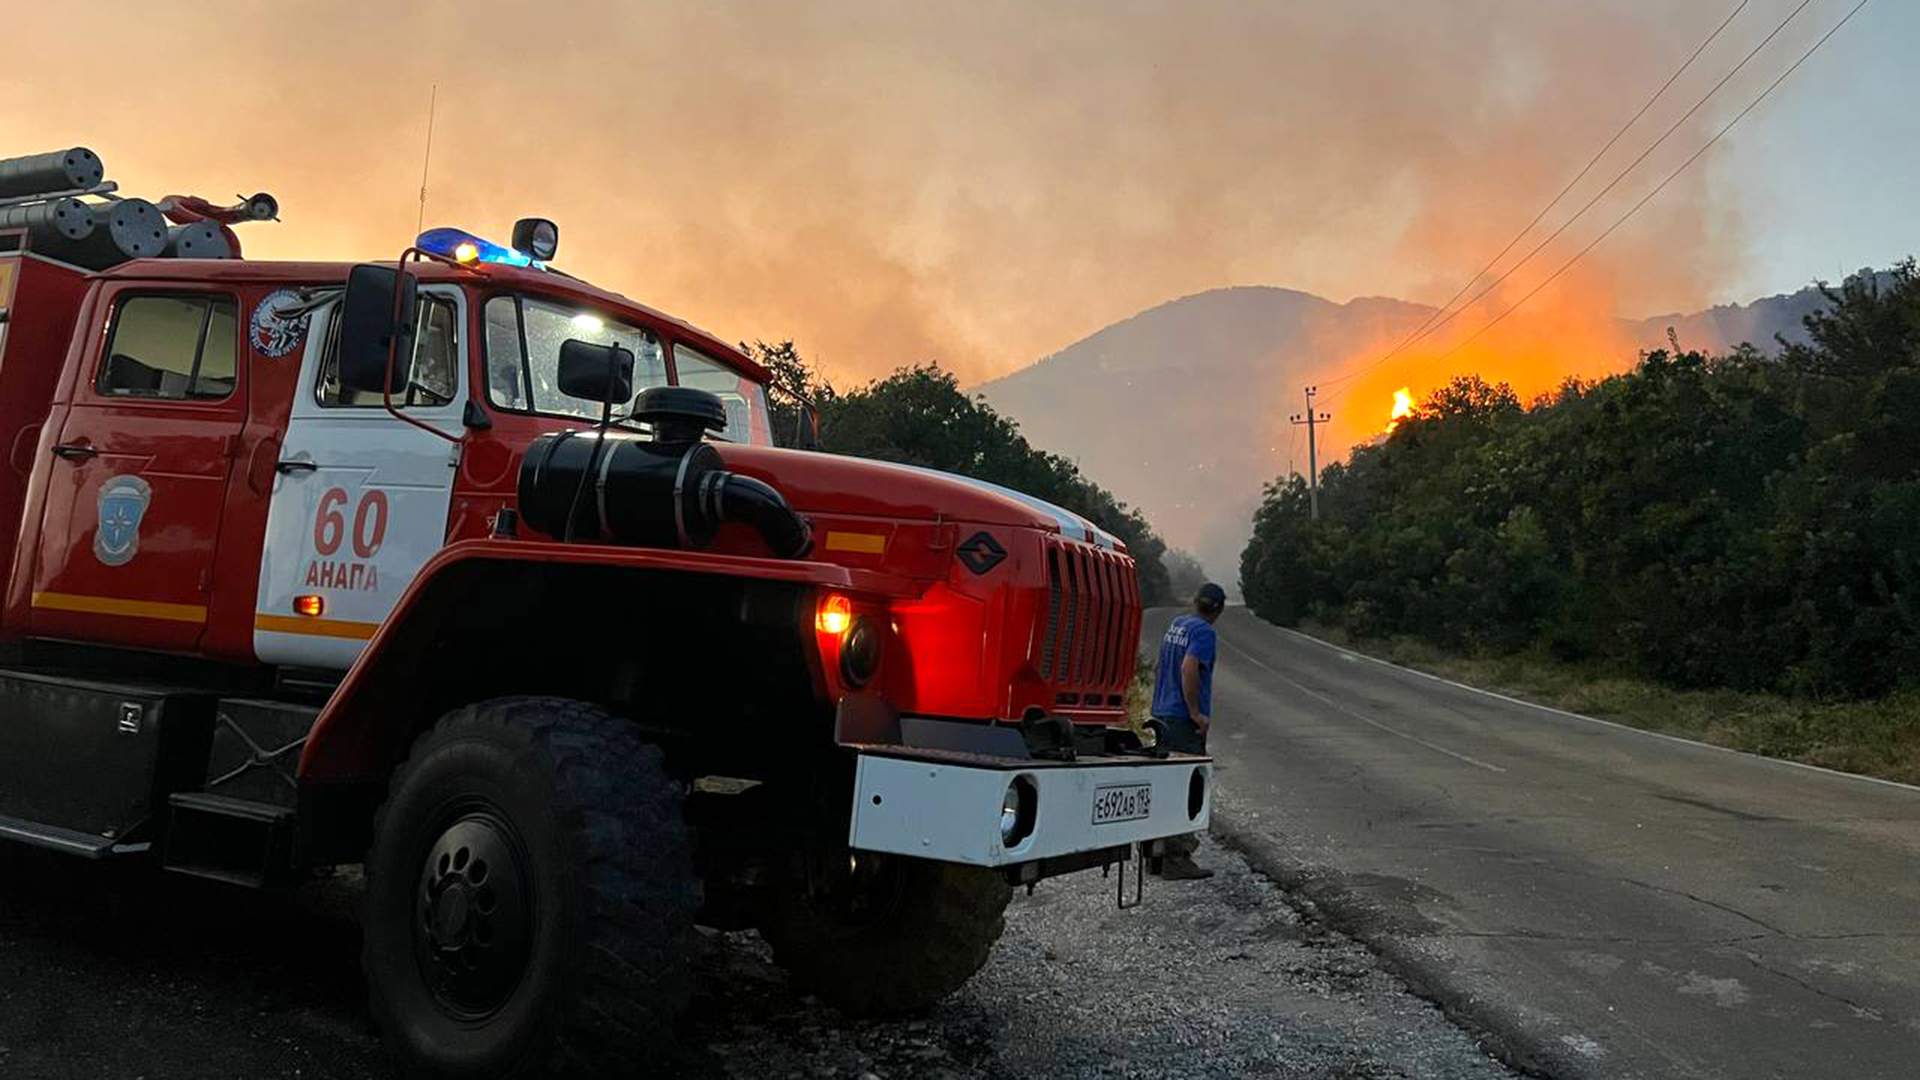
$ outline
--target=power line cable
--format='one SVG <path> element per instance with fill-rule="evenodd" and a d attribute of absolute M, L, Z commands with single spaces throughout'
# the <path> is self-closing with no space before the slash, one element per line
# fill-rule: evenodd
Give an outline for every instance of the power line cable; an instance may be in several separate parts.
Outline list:
<path fill-rule="evenodd" d="M 1752 0 L 1741 0 L 1725 18 L 1627 121 L 1592 156 L 1573 178 L 1516 234 L 1439 308 L 1435 310 L 1403 340 L 1380 358 L 1375 365 L 1386 362 L 1437 327 L 1433 324 L 1484 277 L 1564 199 L 1694 63 L 1748 5 Z M 1325 381 L 1321 385 L 1337 385 L 1361 374 L 1367 369 Z"/>
<path fill-rule="evenodd" d="M 1498 324 L 1559 277 L 1576 262 L 1596 247 L 1663 190 L 1669 184 L 1703 155 L 1790 76 L 1856 15 L 1871 0 L 1860 0 L 1844 17 L 1824 34 L 1755 98 L 1678 167 L 1589 243 L 1507 309 L 1433 362 L 1439 363 L 1453 356 Z"/>
<path fill-rule="evenodd" d="M 1415 340 L 1434 333 L 1483 300 L 1565 232 L 1617 186 L 1675 133 L 1780 34 L 1811 4 L 1812 0 L 1802 1 L 1763 39 L 1664 132 L 1582 206 L 1511 266 L 1463 305 L 1417 336 Z M 1355 377 L 1377 368 L 1387 361 L 1383 357 L 1348 376 Z M 1329 399 L 1329 404 L 1345 393 L 1348 386 Z M 1458 351 L 1457 347 L 1447 355 Z"/>

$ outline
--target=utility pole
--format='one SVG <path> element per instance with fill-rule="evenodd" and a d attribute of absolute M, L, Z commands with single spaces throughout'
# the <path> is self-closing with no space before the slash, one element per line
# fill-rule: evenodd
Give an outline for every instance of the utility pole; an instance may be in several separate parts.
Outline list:
<path fill-rule="evenodd" d="M 1317 480 L 1317 458 L 1316 425 L 1331 420 L 1331 413 L 1315 412 L 1314 399 L 1317 392 L 1317 386 L 1305 387 L 1306 409 L 1304 416 L 1295 413 L 1289 420 L 1296 425 L 1305 424 L 1308 429 L 1310 518 L 1318 521 Z"/>

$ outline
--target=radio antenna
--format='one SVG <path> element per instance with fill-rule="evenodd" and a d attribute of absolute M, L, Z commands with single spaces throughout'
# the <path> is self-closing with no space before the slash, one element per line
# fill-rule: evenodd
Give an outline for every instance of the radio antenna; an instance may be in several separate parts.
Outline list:
<path fill-rule="evenodd" d="M 416 235 L 424 229 L 424 215 L 428 193 L 427 183 L 431 157 L 431 148 L 434 119 L 437 102 L 437 82 L 430 89 L 430 101 L 425 150 L 423 158 L 422 177 L 419 195 L 419 204 L 416 228 Z"/>

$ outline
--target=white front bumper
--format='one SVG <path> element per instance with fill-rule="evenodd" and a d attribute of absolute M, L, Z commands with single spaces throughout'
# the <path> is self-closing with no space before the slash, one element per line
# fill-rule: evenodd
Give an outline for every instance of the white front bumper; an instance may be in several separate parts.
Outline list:
<path fill-rule="evenodd" d="M 993 761 L 991 765 L 966 764 L 934 758 L 864 755 L 858 756 L 849 839 L 851 848 L 982 866 L 1005 866 L 1203 831 L 1210 821 L 1212 792 L 1211 759 L 1187 757 L 1114 763 L 1111 757 L 1083 763 Z M 1024 776 L 1033 786 L 1038 800 L 1031 834 L 1010 848 L 1002 843 L 1000 826 L 1002 802 L 1011 783 Z M 1094 824 L 1094 803 L 1102 789 L 1131 788 L 1150 785 L 1151 797 L 1146 817 Z"/>

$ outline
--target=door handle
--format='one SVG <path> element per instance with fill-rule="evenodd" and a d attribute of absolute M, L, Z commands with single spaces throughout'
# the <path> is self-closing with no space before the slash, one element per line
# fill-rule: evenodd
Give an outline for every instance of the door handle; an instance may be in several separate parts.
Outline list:
<path fill-rule="evenodd" d="M 276 472 L 285 475 L 296 473 L 310 473 L 316 471 L 318 467 L 315 462 L 302 460 L 281 460 L 276 463 L 275 468 Z"/>
<path fill-rule="evenodd" d="M 100 452 L 87 444 L 56 444 L 51 451 L 58 457 L 66 461 L 77 462 L 87 461 L 97 456 Z"/>

